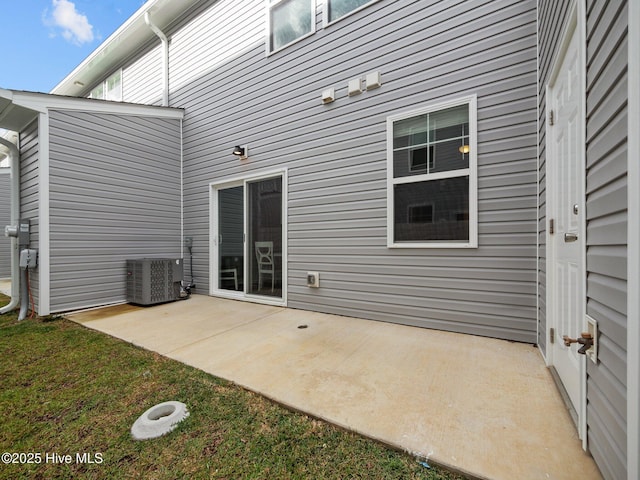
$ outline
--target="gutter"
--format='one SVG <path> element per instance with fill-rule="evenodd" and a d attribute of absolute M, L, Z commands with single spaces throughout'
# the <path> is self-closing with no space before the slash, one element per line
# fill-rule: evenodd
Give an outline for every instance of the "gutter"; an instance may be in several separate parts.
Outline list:
<path fill-rule="evenodd" d="M 9 155 L 11 182 L 11 225 L 17 225 L 19 221 L 20 205 L 19 206 L 20 194 L 19 161 L 19 152 L 16 146 L 4 138 L 0 137 L 0 143 L 9 149 Z M 11 299 L 8 305 L 0 308 L 0 314 L 4 314 L 13 310 L 18 306 L 20 298 L 19 291 L 20 284 L 19 273 L 20 275 L 19 265 L 18 238 L 11 236 Z"/>
<path fill-rule="evenodd" d="M 169 106 L 169 41 L 165 34 L 155 25 L 151 19 L 150 12 L 146 10 L 144 17 L 146 24 L 161 41 L 163 48 L 163 92 L 162 96 L 163 100 L 163 106 Z"/>

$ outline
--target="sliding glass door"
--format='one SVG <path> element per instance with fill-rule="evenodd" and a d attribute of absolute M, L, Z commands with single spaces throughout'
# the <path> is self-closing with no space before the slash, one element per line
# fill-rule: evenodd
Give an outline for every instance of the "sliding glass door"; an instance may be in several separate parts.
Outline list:
<path fill-rule="evenodd" d="M 244 186 L 237 186 L 218 190 L 218 217 L 219 221 L 218 234 L 218 288 L 227 290 L 242 291 L 244 282 Z"/>
<path fill-rule="evenodd" d="M 263 297 L 275 300 L 283 299 L 283 261 L 284 243 L 283 214 L 283 175 L 243 180 L 234 183 L 214 186 L 214 239 L 215 259 L 213 271 L 216 277 L 213 290 L 224 296 L 245 297 Z"/>
<path fill-rule="evenodd" d="M 282 297 L 282 177 L 248 182 L 247 202 L 248 250 L 247 255 L 250 260 L 248 269 L 249 279 L 247 293 L 261 295 Z"/>

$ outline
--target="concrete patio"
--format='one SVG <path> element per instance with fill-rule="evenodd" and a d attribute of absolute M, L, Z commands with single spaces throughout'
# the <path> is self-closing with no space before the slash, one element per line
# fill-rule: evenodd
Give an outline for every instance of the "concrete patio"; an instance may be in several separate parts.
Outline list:
<path fill-rule="evenodd" d="M 152 307 L 123 305 L 69 314 L 72 320 L 234 382 L 292 408 L 326 420 L 473 477 L 495 479 L 595 479 L 601 477 L 591 457 L 583 451 L 574 426 L 538 349 L 531 345 L 344 317 L 195 295 L 191 299 Z"/>

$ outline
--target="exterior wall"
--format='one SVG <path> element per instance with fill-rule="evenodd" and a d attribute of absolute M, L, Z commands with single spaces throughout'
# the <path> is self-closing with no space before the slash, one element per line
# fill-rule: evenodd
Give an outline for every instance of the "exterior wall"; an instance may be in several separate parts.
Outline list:
<path fill-rule="evenodd" d="M 163 87 L 162 80 L 162 48 L 158 40 L 154 45 L 143 51 L 137 56 L 134 62 L 122 68 L 122 83 L 123 101 L 126 102 L 153 105 L 162 105 L 162 91 Z"/>
<path fill-rule="evenodd" d="M 30 219 L 31 234 L 30 239 L 30 244 L 31 248 L 40 249 L 39 234 L 39 219 L 40 209 L 39 178 L 40 174 L 39 167 L 39 123 L 37 119 L 27 127 L 20 135 L 20 219 Z M 39 299 L 39 275 L 30 275 L 29 279 L 33 300 L 37 306 Z"/>
<path fill-rule="evenodd" d="M 6 168 L 0 168 L 0 230 L 4 231 L 4 226 L 11 224 L 11 194 L 10 169 Z M 11 239 L 5 236 L 0 231 L 0 279 L 11 277 Z"/>
<path fill-rule="evenodd" d="M 209 183 L 241 174 L 279 167 L 288 167 L 288 306 L 536 343 L 536 2 L 511 1 L 503 2 L 467 2 L 454 6 L 424 2 L 378 2 L 325 28 L 319 10 L 315 34 L 274 54 L 265 56 L 265 14 L 263 2 L 210 2 L 172 33 L 171 75 L 189 63 L 201 65 L 204 60 L 186 57 L 188 49 L 180 50 L 180 36 L 197 25 L 201 36 L 214 45 L 229 35 L 206 20 L 218 8 L 233 32 L 249 26 L 250 46 L 195 72 L 179 89 L 172 79 L 171 105 L 186 108 L 184 127 L 185 181 L 185 235 L 194 236 L 194 267 L 198 293 L 209 293 Z M 478 175 L 479 247 L 475 249 L 389 249 L 386 245 L 386 117 L 428 104 L 474 94 L 478 95 Z M 347 98 L 347 81 L 377 70 L 382 74 L 382 88 Z M 322 288 L 314 290 L 305 287 L 306 271 L 320 271 Z M 242 163 L 230 154 L 235 144 L 249 144 L 250 158 Z M 338 99 L 330 105 L 321 105 L 320 91 L 335 86 Z"/>
<path fill-rule="evenodd" d="M 587 446 L 606 479 L 626 478 L 626 280 L 627 264 L 626 234 L 627 102 L 627 14 L 626 1 L 606 2 L 588 0 L 586 7 L 586 118 L 586 177 L 587 255 L 586 259 L 587 281 L 587 314 L 599 322 L 599 364 L 587 361 Z M 540 182 L 539 249 L 540 340 L 543 351 L 547 348 L 542 342 L 546 337 L 545 272 L 546 199 L 545 192 L 545 134 L 547 117 L 545 91 L 553 59 L 558 53 L 560 35 L 567 22 L 568 8 L 571 2 L 539 1 L 539 160 Z"/>
<path fill-rule="evenodd" d="M 131 116 L 63 111 L 50 111 L 50 202 L 51 308 L 53 312 L 125 301 L 125 259 L 147 257 L 179 257 L 181 252 L 180 180 L 180 121 Z"/>
<path fill-rule="evenodd" d="M 586 154 L 587 168 L 586 183 L 587 205 L 587 314 L 599 322 L 599 364 L 588 363 L 587 410 L 589 448 L 605 477 L 612 479 L 627 478 L 626 428 L 627 408 L 626 392 L 627 304 L 627 67 L 628 60 L 627 45 L 628 12 L 626 1 L 607 2 L 587 0 L 587 97 Z"/>

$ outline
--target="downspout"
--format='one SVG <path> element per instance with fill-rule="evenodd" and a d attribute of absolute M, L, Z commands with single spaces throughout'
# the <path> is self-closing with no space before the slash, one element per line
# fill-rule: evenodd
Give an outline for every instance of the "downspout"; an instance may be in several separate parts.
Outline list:
<path fill-rule="evenodd" d="M 6 146 L 9 150 L 10 173 L 11 179 L 11 226 L 17 226 L 19 220 L 20 208 L 19 202 L 20 198 L 19 158 L 19 151 L 15 145 L 4 138 L 0 137 L 0 144 Z M 18 238 L 11 236 L 11 299 L 8 305 L 0 308 L 0 314 L 4 314 L 13 310 L 18 306 L 20 297 L 19 290 L 20 286 L 19 277 L 20 272 L 19 265 Z"/>
<path fill-rule="evenodd" d="M 163 106 L 169 106 L 169 42 L 166 36 L 152 21 L 148 10 L 145 14 L 145 22 L 149 27 L 162 42 L 163 50 L 163 96 L 162 94 L 163 102 Z"/>

